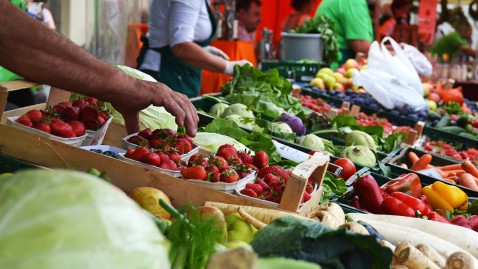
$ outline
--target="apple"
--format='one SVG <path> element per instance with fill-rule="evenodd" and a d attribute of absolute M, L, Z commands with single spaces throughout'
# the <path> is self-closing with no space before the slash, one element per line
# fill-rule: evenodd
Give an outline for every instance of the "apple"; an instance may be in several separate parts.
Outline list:
<path fill-rule="evenodd" d="M 345 74 L 345 77 L 348 78 L 352 78 L 353 76 L 353 72 L 356 71 L 360 71 L 356 68 L 350 68 L 349 70 L 348 68 Z"/>
<path fill-rule="evenodd" d="M 348 59 L 345 63 L 345 69 L 348 70 L 352 68 L 354 68 L 359 69 L 360 67 L 358 63 L 355 59 Z"/>
<path fill-rule="evenodd" d="M 424 93 L 424 97 L 428 97 L 429 93 L 433 90 L 433 85 L 429 83 L 423 83 L 422 86 L 423 84 Z"/>
<path fill-rule="evenodd" d="M 333 70 L 327 67 L 323 67 L 325 68 L 321 68 L 318 72 L 319 73 L 324 73 L 330 75 L 331 75 L 335 72 Z"/>
<path fill-rule="evenodd" d="M 224 215 L 222 211 L 216 207 L 212 206 L 210 206 L 204 205 L 206 206 L 202 206 L 198 207 L 200 212 L 201 216 L 208 217 L 213 217 L 217 220 L 216 223 L 223 236 L 223 242 L 226 242 L 227 240 L 228 233 L 226 220 Z"/>
<path fill-rule="evenodd" d="M 336 71 L 336 73 L 340 73 L 340 74 L 344 75 L 346 71 L 344 66 L 339 67 Z"/>
<path fill-rule="evenodd" d="M 169 197 L 161 191 L 155 188 L 149 187 L 139 187 L 132 190 L 128 195 L 135 201 L 144 209 L 156 216 L 160 218 L 168 219 L 172 216 L 159 205 L 159 199 L 163 199 L 169 204 L 171 204 Z"/>
<path fill-rule="evenodd" d="M 339 81 L 343 78 L 344 78 L 344 75 L 340 73 L 336 72 L 331 75 L 336 79 L 334 80 Z"/>
<path fill-rule="evenodd" d="M 231 213 L 225 217 L 227 225 L 228 231 L 228 242 L 237 241 L 242 241 L 246 243 L 250 243 L 254 238 L 254 236 L 257 231 L 257 229 L 250 224 L 250 223 L 243 219 L 241 215 L 237 213 Z"/>
<path fill-rule="evenodd" d="M 324 78 L 324 82 L 328 89 L 332 89 L 334 84 L 336 83 L 336 82 L 335 78 L 331 76 L 328 76 Z"/>
<path fill-rule="evenodd" d="M 338 90 L 342 92 L 345 92 L 345 86 L 342 84 L 338 82 L 337 82 L 333 85 L 333 89 L 336 90 Z"/>
<path fill-rule="evenodd" d="M 440 102 L 441 98 L 440 97 L 437 93 L 431 92 L 430 94 L 429 92 L 428 99 L 435 102 L 436 103 Z"/>
<path fill-rule="evenodd" d="M 429 100 L 428 99 L 427 104 L 428 106 L 431 111 L 436 111 L 437 109 L 437 103 L 435 101 Z"/>
<path fill-rule="evenodd" d="M 311 80 L 310 85 L 314 87 L 316 87 L 320 89 L 325 89 L 325 85 L 324 81 L 320 78 L 315 78 Z"/>

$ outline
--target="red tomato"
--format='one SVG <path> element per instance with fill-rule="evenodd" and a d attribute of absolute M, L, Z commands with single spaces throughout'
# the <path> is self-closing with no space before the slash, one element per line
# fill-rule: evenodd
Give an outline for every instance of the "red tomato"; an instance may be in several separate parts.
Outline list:
<path fill-rule="evenodd" d="M 344 178 L 346 180 L 356 173 L 356 168 L 352 161 L 348 160 L 350 159 L 343 158 L 339 158 L 338 160 L 333 163 L 336 165 L 342 167 L 343 171 L 342 174 L 342 178 Z"/>

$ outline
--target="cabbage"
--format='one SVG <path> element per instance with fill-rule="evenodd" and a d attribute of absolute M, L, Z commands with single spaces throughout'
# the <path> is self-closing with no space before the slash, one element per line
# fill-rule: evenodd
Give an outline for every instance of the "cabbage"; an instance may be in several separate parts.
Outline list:
<path fill-rule="evenodd" d="M 229 106 L 226 110 L 222 116 L 225 117 L 229 116 L 230 115 L 238 115 L 244 118 L 255 118 L 254 113 L 250 110 L 245 105 L 240 103 L 236 103 Z"/>
<path fill-rule="evenodd" d="M 224 103 L 215 103 L 217 104 L 213 105 L 209 111 L 209 114 L 216 117 L 222 117 L 222 116 L 224 113 L 229 107 L 230 106 Z"/>
<path fill-rule="evenodd" d="M 263 128 L 257 124 L 253 123 L 255 124 L 252 124 L 252 131 L 262 133 L 264 132 L 264 128 Z"/>
<path fill-rule="evenodd" d="M 284 133 L 294 133 L 290 126 L 287 124 L 283 122 L 272 122 L 270 126 L 273 133 L 275 132 Z"/>
<path fill-rule="evenodd" d="M 344 149 L 339 157 L 346 158 L 357 164 L 364 166 L 370 167 L 374 167 L 375 166 L 377 162 L 375 154 L 371 149 L 366 146 L 349 146 Z"/>
<path fill-rule="evenodd" d="M 226 144 L 231 144 L 235 146 L 238 151 L 242 151 L 247 150 L 252 151 L 246 147 L 242 144 L 236 140 L 228 136 L 223 135 L 215 133 L 204 132 L 200 132 L 192 139 L 200 148 L 212 153 L 216 152 L 221 145 Z"/>
<path fill-rule="evenodd" d="M 360 131 L 353 131 L 345 135 L 345 145 L 348 146 L 366 146 L 373 150 L 376 150 L 376 145 L 374 139 L 368 134 L 364 132 Z"/>
<path fill-rule="evenodd" d="M 43 268 L 54 269 L 88 269 L 107 268 L 124 269 L 169 268 L 168 252 L 169 243 L 159 231 L 154 222 L 136 203 L 115 187 L 93 176 L 84 173 L 62 170 L 55 171 L 37 170 L 18 172 L 19 173 L 0 181 L 0 268 L 33 269 Z"/>
<path fill-rule="evenodd" d="M 239 115 L 230 115 L 226 117 L 225 118 L 225 119 L 234 121 L 238 126 L 243 128 L 251 130 L 253 126 L 254 120 L 250 118 L 244 118 Z"/>
<path fill-rule="evenodd" d="M 322 139 L 317 136 L 312 134 L 310 134 L 300 137 L 298 137 L 297 142 L 299 144 L 303 146 L 312 150 L 324 151 L 325 149 L 324 143 L 323 143 Z"/>
<path fill-rule="evenodd" d="M 289 125 L 294 133 L 299 136 L 303 136 L 306 132 L 306 129 L 302 121 L 299 117 L 287 113 L 283 113 L 280 117 L 275 120 L 275 121 L 279 122 L 283 122 Z"/>

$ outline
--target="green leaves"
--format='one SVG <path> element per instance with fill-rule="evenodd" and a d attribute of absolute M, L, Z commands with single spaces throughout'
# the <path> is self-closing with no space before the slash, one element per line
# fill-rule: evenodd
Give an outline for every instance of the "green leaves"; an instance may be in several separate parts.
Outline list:
<path fill-rule="evenodd" d="M 346 193 L 347 189 L 346 185 L 344 180 L 340 179 L 337 179 L 328 172 L 325 174 L 322 185 L 323 187 L 323 193 L 321 197 L 320 202 L 321 204 L 325 204 L 328 203 L 330 198 L 333 197 L 340 197 L 344 195 Z"/>

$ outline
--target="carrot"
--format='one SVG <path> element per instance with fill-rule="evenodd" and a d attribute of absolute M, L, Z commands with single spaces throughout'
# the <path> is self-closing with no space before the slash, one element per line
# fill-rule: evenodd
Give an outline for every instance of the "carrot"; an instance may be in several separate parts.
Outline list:
<path fill-rule="evenodd" d="M 452 173 L 457 176 L 459 176 L 467 172 L 465 172 L 465 171 L 461 169 L 459 170 L 452 170 L 448 171 L 444 170 L 441 168 L 440 168 L 442 171 L 447 172 L 450 174 L 448 175 L 449 177 L 451 173 Z"/>
<path fill-rule="evenodd" d="M 447 173 L 446 177 L 448 178 L 456 176 L 456 173 L 451 171 L 447 172 L 444 173 Z"/>
<path fill-rule="evenodd" d="M 436 168 L 437 172 L 439 173 L 442 178 L 446 178 L 448 175 L 448 173 L 446 173 L 439 168 Z"/>
<path fill-rule="evenodd" d="M 464 170 L 468 173 L 469 173 L 475 177 L 478 177 L 478 170 L 470 161 L 466 161 L 461 164 L 463 170 Z"/>
<path fill-rule="evenodd" d="M 408 154 L 409 159 L 412 164 L 413 164 L 419 160 L 419 158 L 414 152 L 410 151 Z"/>
<path fill-rule="evenodd" d="M 408 167 L 406 163 L 402 163 L 401 162 L 400 167 L 407 169 L 408 169 Z"/>
<path fill-rule="evenodd" d="M 410 169 L 413 171 L 417 171 L 421 170 L 426 169 L 427 165 L 429 165 L 432 159 L 432 156 L 429 154 L 424 154 L 414 163 Z"/>
<path fill-rule="evenodd" d="M 442 171 L 447 171 L 458 170 L 462 170 L 462 165 L 460 164 L 450 164 L 452 165 L 448 165 L 439 167 Z"/>
<path fill-rule="evenodd" d="M 443 180 L 449 183 L 453 184 L 457 184 L 457 182 L 459 179 L 459 177 L 457 176 L 452 176 L 454 177 L 449 177 L 443 178 Z"/>
<path fill-rule="evenodd" d="M 459 179 L 459 184 L 470 189 L 478 191 L 478 186 L 474 176 L 468 173 L 464 173 L 466 174 L 461 175 Z"/>

